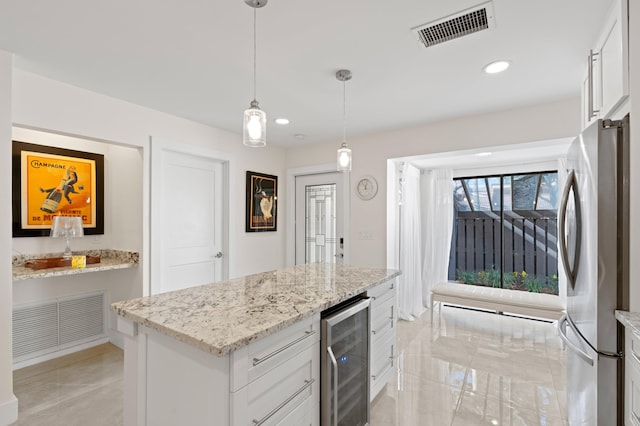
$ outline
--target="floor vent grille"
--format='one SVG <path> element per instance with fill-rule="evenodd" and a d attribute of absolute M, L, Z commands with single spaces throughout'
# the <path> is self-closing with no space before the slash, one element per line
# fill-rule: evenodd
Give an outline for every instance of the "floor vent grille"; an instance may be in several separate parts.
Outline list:
<path fill-rule="evenodd" d="M 425 47 L 428 47 L 465 36 L 494 27 L 493 10 L 492 2 L 488 2 L 429 23 L 413 28 L 412 29 Z"/>
<path fill-rule="evenodd" d="M 40 356 L 93 340 L 105 337 L 105 321 L 106 309 L 104 292 L 74 297 L 54 300 L 36 304 L 17 307 L 13 310 L 13 362 L 16 363 Z"/>

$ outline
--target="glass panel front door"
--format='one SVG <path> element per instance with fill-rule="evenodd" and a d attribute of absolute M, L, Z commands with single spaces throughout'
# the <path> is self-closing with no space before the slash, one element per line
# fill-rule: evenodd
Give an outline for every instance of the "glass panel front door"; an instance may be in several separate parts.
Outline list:
<path fill-rule="evenodd" d="M 309 185 L 305 187 L 305 263 L 320 262 L 335 263 L 337 250 L 336 225 L 336 184 L 324 184 L 322 185 Z"/>
<path fill-rule="evenodd" d="M 295 264 L 314 263 L 320 262 L 327 263 L 342 263 L 345 250 L 343 230 L 344 180 L 344 174 L 336 172 L 296 176 L 295 185 Z"/>

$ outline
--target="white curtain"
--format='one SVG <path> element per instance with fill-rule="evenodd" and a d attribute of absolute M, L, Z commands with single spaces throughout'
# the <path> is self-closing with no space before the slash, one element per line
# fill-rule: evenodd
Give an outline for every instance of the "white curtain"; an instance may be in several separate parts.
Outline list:
<path fill-rule="evenodd" d="M 424 306 L 431 308 L 430 291 L 434 284 L 448 281 L 448 271 L 453 225 L 453 169 L 437 169 L 426 172 L 423 179 L 423 198 L 424 234 L 423 286 L 422 294 Z"/>
<path fill-rule="evenodd" d="M 421 224 L 420 177 L 420 170 L 409 164 L 405 164 L 401 173 L 400 192 L 400 228 L 399 233 L 400 237 L 399 248 L 400 257 L 399 262 L 402 273 L 399 278 L 398 297 L 398 318 L 406 320 L 412 320 L 424 311 L 422 293 L 423 289 L 422 276 Z"/>

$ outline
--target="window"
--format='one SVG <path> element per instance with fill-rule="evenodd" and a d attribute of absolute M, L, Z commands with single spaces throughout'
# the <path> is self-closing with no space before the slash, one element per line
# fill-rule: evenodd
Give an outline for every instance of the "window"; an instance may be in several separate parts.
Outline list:
<path fill-rule="evenodd" d="M 558 196 L 557 171 L 533 173 L 485 176 L 454 179 L 454 200 L 454 225 L 449 265 L 449 280 L 471 284 L 545 293 L 558 294 L 557 221 Z"/>

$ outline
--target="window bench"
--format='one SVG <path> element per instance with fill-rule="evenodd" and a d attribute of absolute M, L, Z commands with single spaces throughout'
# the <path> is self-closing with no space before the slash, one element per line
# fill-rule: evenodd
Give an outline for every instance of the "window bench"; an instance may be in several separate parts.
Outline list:
<path fill-rule="evenodd" d="M 433 305 L 438 301 L 440 309 L 442 303 L 448 303 L 476 308 L 506 312 L 527 316 L 558 320 L 561 316 L 565 308 L 558 296 L 547 294 L 479 286 L 450 282 L 435 284 L 431 291 L 432 308 L 431 313 L 431 319 L 433 323 Z"/>

